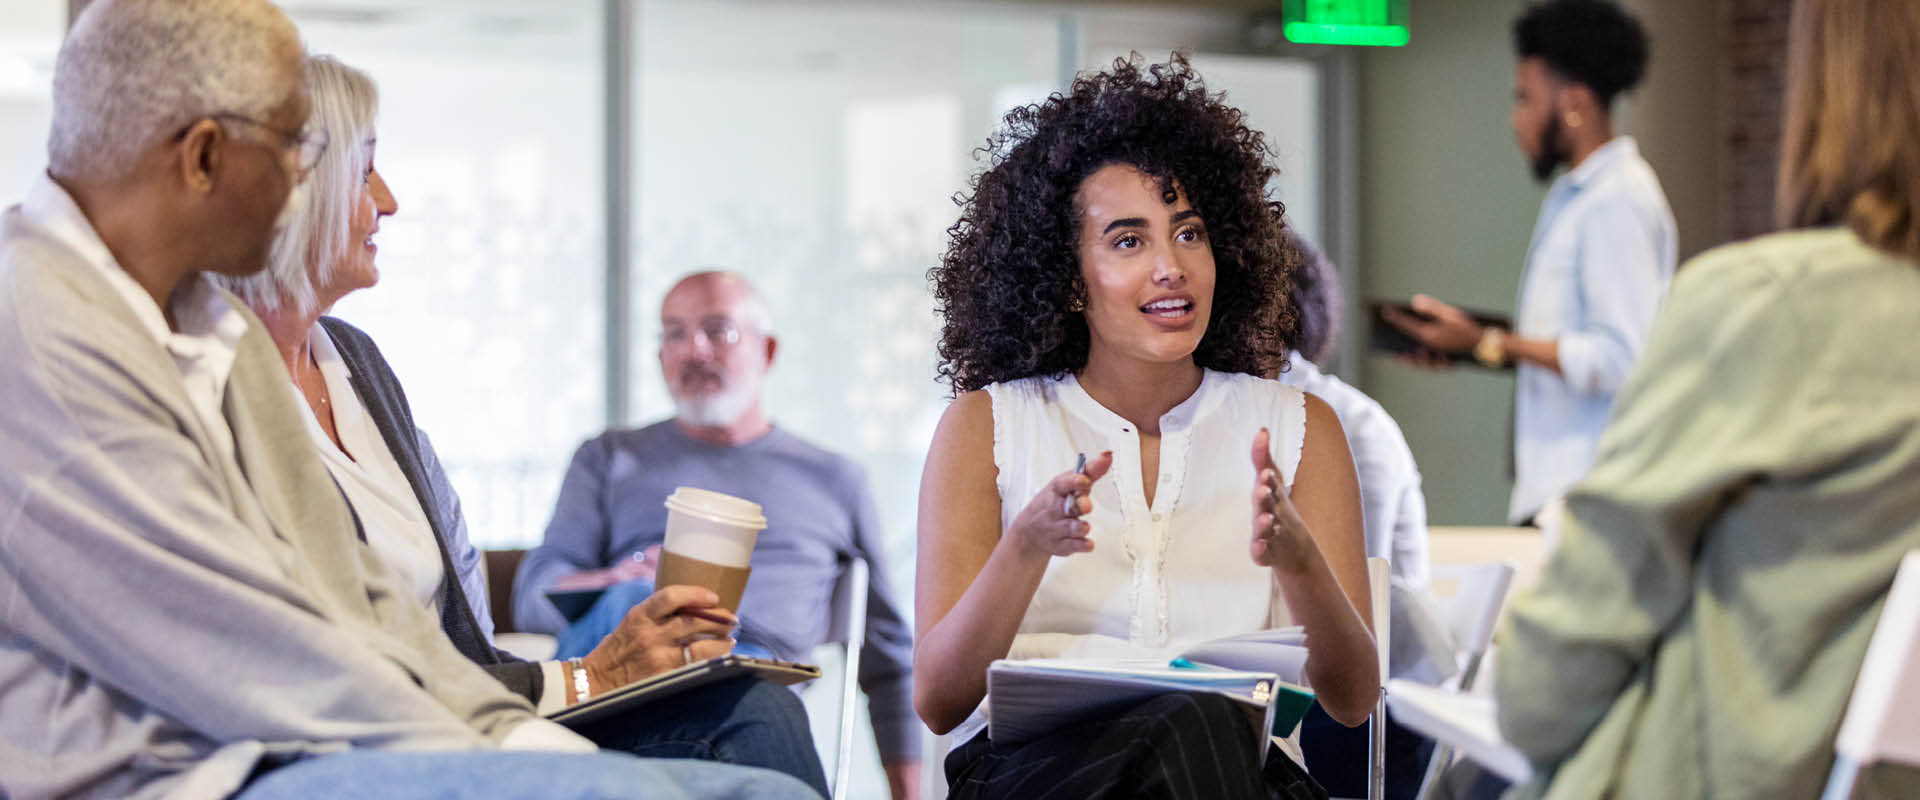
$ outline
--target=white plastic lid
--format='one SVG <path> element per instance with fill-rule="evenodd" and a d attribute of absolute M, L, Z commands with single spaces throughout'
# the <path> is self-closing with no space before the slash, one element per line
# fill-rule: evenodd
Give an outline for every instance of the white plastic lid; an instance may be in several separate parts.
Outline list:
<path fill-rule="evenodd" d="M 670 511 L 703 516 L 721 523 L 759 530 L 765 528 L 767 523 L 759 504 L 727 494 L 691 487 L 681 486 L 663 503 Z"/>

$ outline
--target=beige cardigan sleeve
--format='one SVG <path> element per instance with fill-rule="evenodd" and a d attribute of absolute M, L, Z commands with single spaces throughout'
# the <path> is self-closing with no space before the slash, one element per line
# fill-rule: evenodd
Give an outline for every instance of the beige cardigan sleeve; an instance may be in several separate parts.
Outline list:
<path fill-rule="evenodd" d="M 0 485 L 0 625 L 71 668 L 73 680 L 98 681 L 217 743 L 241 740 L 386 749 L 466 749 L 486 746 L 533 716 L 529 707 L 455 652 L 425 608 L 404 601 L 354 534 L 343 502 L 289 416 L 286 388 L 257 322 L 242 344 L 227 403 L 245 475 L 233 475 L 201 438 L 182 394 L 166 382 L 171 365 L 156 344 L 57 290 L 18 293 L 9 330 L 0 331 L 0 356 L 11 363 L 0 386 L 0 460 L 9 471 Z"/>

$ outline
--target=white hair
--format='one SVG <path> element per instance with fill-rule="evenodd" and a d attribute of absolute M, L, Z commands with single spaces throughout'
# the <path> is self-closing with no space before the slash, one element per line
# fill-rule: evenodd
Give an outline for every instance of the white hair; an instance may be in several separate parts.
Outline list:
<path fill-rule="evenodd" d="M 348 241 L 350 223 L 371 165 L 374 126 L 378 103 L 377 87 L 368 75 L 325 54 L 306 59 L 305 72 L 313 106 L 306 129 L 325 131 L 330 142 L 307 180 L 294 190 L 302 195 L 274 240 L 266 269 L 243 277 L 217 275 L 213 278 L 257 310 L 276 311 L 286 307 L 304 314 L 313 312 L 318 302 L 317 286 L 327 285 L 339 260 L 356 243 Z"/>
<path fill-rule="evenodd" d="M 290 20 L 276 7 L 264 0 L 97 0 L 88 5 L 70 29 L 55 64 L 49 163 L 54 176 L 82 180 L 113 180 L 130 174 L 144 150 L 199 117 L 228 112 L 260 121 L 298 90 L 298 73 L 281 68 L 288 48 L 301 52 L 300 36 Z"/>

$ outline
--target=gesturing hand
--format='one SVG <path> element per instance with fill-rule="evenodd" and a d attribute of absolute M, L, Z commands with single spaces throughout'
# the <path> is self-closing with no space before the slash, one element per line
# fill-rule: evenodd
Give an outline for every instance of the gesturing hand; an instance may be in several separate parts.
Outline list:
<path fill-rule="evenodd" d="M 1026 553 L 1063 556 L 1092 551 L 1094 544 L 1087 536 L 1090 528 L 1080 517 L 1091 510 L 1092 504 L 1087 495 L 1092 485 L 1110 469 L 1113 459 L 1111 451 L 1106 451 L 1087 462 L 1084 473 L 1066 472 L 1054 477 L 1033 498 L 1014 520 L 1006 534 Z"/>
<path fill-rule="evenodd" d="M 1313 544 L 1306 524 L 1295 510 L 1283 489 L 1278 470 L 1270 451 L 1270 432 L 1263 427 L 1253 439 L 1252 458 L 1256 479 L 1252 495 L 1253 519 L 1250 553 L 1253 561 L 1260 566 L 1290 567 L 1299 564 Z"/>
<path fill-rule="evenodd" d="M 688 663 L 725 655 L 735 645 L 731 635 L 739 620 L 733 613 L 718 605 L 718 598 L 711 590 L 698 586 L 675 585 L 662 588 L 629 611 L 619 626 L 582 660 L 596 695 Z"/>

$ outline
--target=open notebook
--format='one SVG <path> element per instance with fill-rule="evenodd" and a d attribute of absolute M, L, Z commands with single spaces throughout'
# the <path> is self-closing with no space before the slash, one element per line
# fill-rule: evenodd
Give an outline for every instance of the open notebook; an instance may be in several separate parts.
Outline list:
<path fill-rule="evenodd" d="M 1304 635 L 1296 628 L 1266 631 L 1209 642 L 1184 651 L 1171 659 L 1165 654 L 1079 658 L 1055 658 L 995 661 L 989 668 L 987 713 L 989 737 L 996 745 L 1026 741 L 1079 721 L 1105 715 L 1169 692 L 1197 692 L 1217 694 L 1241 704 L 1255 724 L 1256 744 L 1263 753 L 1270 736 L 1288 736 L 1313 704 L 1313 691 L 1297 683 L 1305 660 Z"/>

